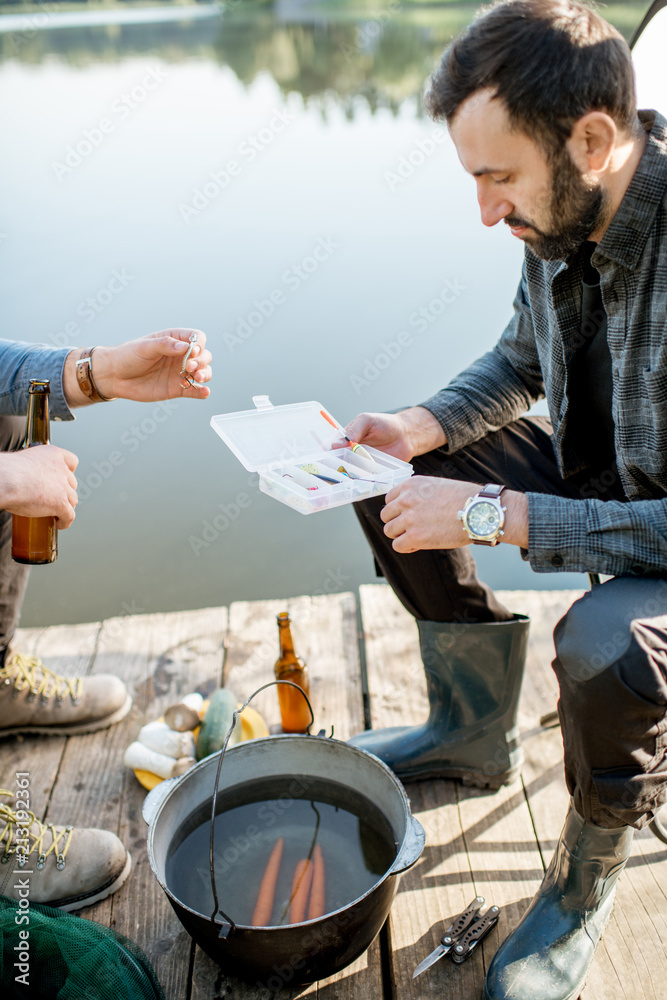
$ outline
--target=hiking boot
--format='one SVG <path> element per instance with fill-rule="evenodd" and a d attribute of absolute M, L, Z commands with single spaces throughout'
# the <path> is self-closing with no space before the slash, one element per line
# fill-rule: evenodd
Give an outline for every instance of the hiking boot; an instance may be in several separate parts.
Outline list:
<path fill-rule="evenodd" d="M 96 675 L 84 678 L 71 678 L 59 676 L 44 665 L 38 657 L 15 653 L 7 656 L 4 666 L 0 668 L 0 737 L 20 734 L 73 735 L 92 732 L 116 723 L 126 716 L 132 704 L 132 699 L 122 681 L 113 675 Z"/>
<path fill-rule="evenodd" d="M 54 826 L 40 822 L 31 810 L 24 808 L 18 800 L 13 807 L 2 799 L 12 799 L 12 792 L 0 788 L 0 894 L 18 901 L 22 907 L 29 908 L 30 903 L 45 904 L 68 911 L 76 910 L 105 898 L 121 886 L 131 871 L 131 858 L 121 842 L 113 833 L 101 829 Z"/>
<path fill-rule="evenodd" d="M 571 802 L 555 853 L 540 888 L 518 926 L 501 945 L 490 964 L 484 988 L 484 1000 L 576 1000 L 582 988 L 597 945 L 613 908 L 617 881 L 630 853 L 634 830 L 627 826 L 616 829 L 605 829 L 586 822 L 576 811 Z"/>
<path fill-rule="evenodd" d="M 364 731 L 347 742 L 380 757 L 403 782 L 436 778 L 459 778 L 464 784 L 497 789 L 517 778 L 523 758 L 517 726 L 517 711 L 527 647 L 529 621 L 525 616 L 515 615 L 512 621 L 464 624 L 417 621 L 430 710 L 428 722 L 416 727 L 406 726 Z"/>

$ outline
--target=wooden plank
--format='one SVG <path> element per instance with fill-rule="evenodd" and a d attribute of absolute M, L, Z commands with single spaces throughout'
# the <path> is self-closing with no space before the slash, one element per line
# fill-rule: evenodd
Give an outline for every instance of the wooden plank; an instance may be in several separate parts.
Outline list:
<path fill-rule="evenodd" d="M 336 738 L 343 740 L 363 728 L 363 708 L 355 600 L 352 594 L 333 595 L 258 602 L 237 602 L 230 607 L 230 624 L 224 682 L 244 699 L 255 689 L 274 678 L 273 669 L 278 653 L 276 615 L 286 609 L 290 615 L 295 648 L 308 664 L 312 703 L 315 715 L 314 734 L 322 727 L 329 733 L 333 724 Z M 194 965 L 191 1000 L 207 1000 L 212 994 L 236 996 L 245 1000 L 286 1000 L 295 996 L 332 1000 L 374 1000 L 383 996 L 379 946 L 377 941 L 365 955 L 338 975 L 322 982 L 299 988 L 286 987 L 275 992 L 259 985 L 249 985 L 227 976 L 197 948 Z M 278 727 L 280 718 L 276 689 L 268 689 L 253 701 L 271 726 Z"/>
<path fill-rule="evenodd" d="M 295 650 L 307 662 L 315 719 L 313 734 L 323 727 L 329 734 L 333 725 L 336 738 L 344 740 L 363 727 L 360 669 L 357 638 L 356 607 L 354 596 L 350 593 L 333 595 L 255 602 L 237 602 L 230 606 L 230 629 L 225 670 L 225 685 L 236 691 L 244 699 L 263 684 L 274 680 L 274 665 L 279 655 L 276 616 L 281 611 L 288 611 L 291 619 Z M 259 694 L 252 703 L 264 716 L 270 726 L 279 726 L 280 718 L 276 687 Z"/>
<path fill-rule="evenodd" d="M 140 810 L 146 793 L 122 763 L 122 754 L 144 723 L 160 716 L 166 707 L 196 688 L 207 694 L 221 683 L 227 620 L 226 608 L 213 609 L 108 619 L 103 623 L 92 673 L 112 673 L 122 678 L 134 695 L 134 705 L 127 718 L 109 730 L 69 739 L 49 808 L 49 818 L 67 816 L 75 825 L 96 826 L 115 831 L 133 854 L 133 870 L 127 882 L 117 893 L 95 906 L 82 911 L 85 917 L 110 925 L 133 940 L 145 951 L 170 999 L 186 997 L 193 945 L 151 873 L 146 850 L 146 829 Z"/>
<path fill-rule="evenodd" d="M 405 878 L 391 914 L 392 965 L 396 996 L 456 996 L 466 1000 L 480 996 L 486 966 L 501 940 L 519 920 L 541 880 L 543 869 L 522 787 L 517 783 L 494 794 L 465 788 L 451 781 L 410 783 L 408 789 L 415 813 L 427 830 L 427 853 Z M 427 716 L 428 707 L 416 625 L 386 585 L 371 585 L 360 588 L 373 727 L 420 722 Z M 500 924 L 484 945 L 483 955 L 458 968 L 446 958 L 420 977 L 417 988 L 410 979 L 415 966 L 437 943 L 449 918 L 459 912 L 477 892 L 503 907 Z M 437 860 L 440 879 L 428 878 L 431 854 Z M 521 610 L 511 593 L 498 595 L 514 610 Z"/>

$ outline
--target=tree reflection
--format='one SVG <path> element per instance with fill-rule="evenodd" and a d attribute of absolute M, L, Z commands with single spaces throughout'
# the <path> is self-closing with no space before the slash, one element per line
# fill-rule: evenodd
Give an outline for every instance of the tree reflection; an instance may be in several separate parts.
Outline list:
<path fill-rule="evenodd" d="M 398 0 L 381 0 L 372 6 L 365 0 L 336 0 L 336 4 L 277 0 L 273 4 L 249 0 L 222 0 L 219 17 L 203 20 L 34 30 L 28 17 L 26 29 L 0 33 L 0 57 L 35 64 L 53 56 L 77 67 L 149 54 L 170 62 L 211 58 L 230 68 L 247 87 L 262 73 L 269 73 L 285 96 L 297 92 L 306 102 L 319 104 L 323 114 L 333 101 L 352 119 L 360 100 L 373 112 L 382 107 L 396 114 L 403 103 L 416 99 L 444 47 L 474 16 L 478 2 L 399 5 Z M 606 6 L 603 14 L 629 36 L 644 14 L 645 2 Z"/>

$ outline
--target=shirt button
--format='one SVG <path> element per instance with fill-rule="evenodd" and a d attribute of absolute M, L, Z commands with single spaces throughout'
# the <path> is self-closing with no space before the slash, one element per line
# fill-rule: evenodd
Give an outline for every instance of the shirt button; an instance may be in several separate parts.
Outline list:
<path fill-rule="evenodd" d="M 554 554 L 551 560 L 552 566 L 559 567 L 563 565 L 563 557 L 559 554 Z"/>

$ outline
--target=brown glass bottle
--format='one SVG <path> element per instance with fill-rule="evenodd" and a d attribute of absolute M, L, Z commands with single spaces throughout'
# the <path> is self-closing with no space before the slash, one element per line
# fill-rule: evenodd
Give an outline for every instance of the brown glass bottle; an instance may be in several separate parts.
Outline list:
<path fill-rule="evenodd" d="M 56 520 L 55 516 L 39 517 L 27 517 L 14 514 L 12 529 L 12 557 L 16 562 L 26 564 L 44 564 L 54 562 L 57 557 L 57 535 Z M 30 394 L 25 447 L 50 444 L 49 432 L 48 398 L 50 390 L 49 380 L 31 380 L 29 390 Z"/>
<path fill-rule="evenodd" d="M 280 656 L 275 665 L 275 676 L 277 680 L 291 681 L 296 684 L 309 696 L 308 672 L 305 663 L 295 654 L 288 612 L 282 612 L 277 617 L 279 630 Z M 294 688 L 287 685 L 278 685 L 278 692 L 283 732 L 288 733 L 304 733 L 311 721 L 311 714 L 306 699 Z"/>

